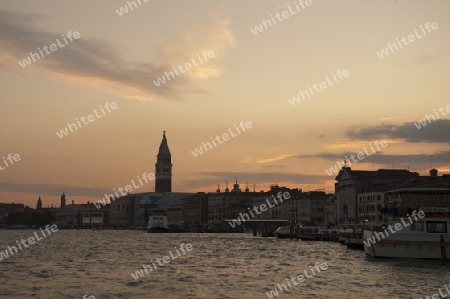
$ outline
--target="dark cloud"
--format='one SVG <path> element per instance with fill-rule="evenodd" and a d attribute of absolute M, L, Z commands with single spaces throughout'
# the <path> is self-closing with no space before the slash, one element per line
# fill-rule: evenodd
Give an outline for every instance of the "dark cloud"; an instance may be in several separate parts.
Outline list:
<path fill-rule="evenodd" d="M 106 193 L 110 193 L 113 191 L 110 189 L 99 188 L 81 187 L 72 187 L 65 185 L 38 184 L 11 183 L 9 182 L 0 182 L 0 189 L 7 192 L 14 192 L 35 193 L 36 196 L 43 195 L 60 196 L 64 191 L 66 195 L 73 196 L 85 196 L 102 197 Z"/>
<path fill-rule="evenodd" d="M 221 185 L 221 189 L 224 190 L 225 186 L 224 184 L 228 181 L 228 187 L 232 190 L 236 177 L 240 185 L 241 189 L 245 188 L 247 182 L 248 182 L 248 186 L 252 191 L 254 183 L 258 191 L 262 189 L 267 190 L 269 186 L 257 184 L 262 183 L 267 184 L 267 182 L 272 182 L 275 184 L 279 182 L 291 182 L 294 184 L 307 184 L 311 182 L 316 182 L 330 179 L 324 172 L 323 176 L 319 175 L 299 174 L 280 172 L 263 172 L 265 173 L 257 172 L 203 172 L 194 174 L 195 178 L 198 174 L 201 178 L 190 180 L 186 180 L 177 187 L 180 189 L 188 189 L 197 188 L 205 186 L 214 186 L 219 183 Z M 208 191 L 216 191 L 215 190 L 205 190 Z M 285 186 L 288 187 L 295 187 L 293 186 Z"/>
<path fill-rule="evenodd" d="M 431 112 L 429 115 L 430 122 L 426 118 L 421 121 L 427 125 L 420 124 L 420 129 L 418 129 L 419 124 L 412 122 L 399 125 L 382 124 L 377 126 L 357 128 L 353 128 L 345 132 L 347 136 L 355 140 L 396 139 L 404 139 L 408 142 L 413 142 L 418 143 L 422 142 L 433 143 L 450 143 L 450 120 L 446 119 L 438 119 L 434 121 L 431 117 Z M 443 117 L 442 116 L 439 112 L 439 117 Z"/>
<path fill-rule="evenodd" d="M 450 151 L 442 152 L 435 153 L 431 155 L 425 154 L 394 155 L 388 155 L 378 152 L 366 157 L 366 155 L 363 148 L 359 151 L 364 153 L 365 158 L 357 163 L 366 163 L 387 164 L 391 164 L 392 162 L 399 163 L 408 163 L 412 162 L 419 163 L 429 164 L 432 156 L 433 156 L 433 162 L 438 165 L 439 164 L 448 164 L 450 161 Z M 323 159 L 336 161 L 337 160 L 343 160 L 346 156 L 350 157 L 351 154 L 355 155 L 359 152 L 343 152 L 335 154 L 327 153 L 322 153 L 315 156 Z M 373 153 L 368 145 L 366 150 L 370 153 Z M 298 156 L 296 157 L 300 158 L 303 156 Z M 377 149 L 374 147 L 375 151 Z"/>
<path fill-rule="evenodd" d="M 155 57 L 159 64 L 130 62 L 124 59 L 123 55 L 110 43 L 103 40 L 84 37 L 81 31 L 80 38 L 73 41 L 61 48 L 48 54 L 43 51 L 43 46 L 49 46 L 56 43 L 57 37 L 62 44 L 65 44 L 61 36 L 67 32 L 47 32 L 39 29 L 36 25 L 37 21 L 49 19 L 50 15 L 40 14 L 25 15 L 0 9 L 0 66 L 16 69 L 22 69 L 18 62 L 28 57 L 30 52 L 37 53 L 40 46 L 44 56 L 24 69 L 41 68 L 63 75 L 106 83 L 123 88 L 123 93 L 127 96 L 142 99 L 150 99 L 164 98 L 174 100 L 182 93 L 203 93 L 208 92 L 198 87 L 188 85 L 196 79 L 188 74 L 178 76 L 157 87 L 153 81 L 164 75 L 164 71 L 172 71 L 173 61 L 184 55 L 190 55 L 197 45 L 193 43 L 179 45 L 174 49 L 169 46 L 164 46 L 165 52 L 155 50 Z M 205 30 L 215 31 L 217 27 L 211 26 Z M 218 71 L 212 68 L 212 72 Z"/>

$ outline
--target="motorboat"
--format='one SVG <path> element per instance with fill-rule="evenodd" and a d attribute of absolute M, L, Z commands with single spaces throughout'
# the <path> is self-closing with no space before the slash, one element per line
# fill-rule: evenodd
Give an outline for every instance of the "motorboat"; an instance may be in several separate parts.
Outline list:
<path fill-rule="evenodd" d="M 292 228 L 289 226 L 281 226 L 276 230 L 275 234 L 277 238 L 297 238 L 297 229 L 293 227 Z M 292 230 L 292 235 L 291 232 L 291 228 Z"/>
<path fill-rule="evenodd" d="M 383 257 L 429 259 L 440 259 L 444 261 L 450 256 L 450 218 L 448 215 L 444 216 L 426 216 L 423 212 L 424 217 L 419 218 L 421 211 L 417 214 L 414 210 L 413 214 L 406 217 L 393 217 L 387 220 L 386 224 L 379 226 L 369 226 L 364 229 L 363 241 L 366 255 L 373 257 Z"/>
<path fill-rule="evenodd" d="M 168 222 L 167 220 L 167 216 L 164 211 L 153 211 L 153 212 L 149 217 L 148 223 L 147 226 L 147 232 L 152 233 L 164 233 L 169 232 Z"/>

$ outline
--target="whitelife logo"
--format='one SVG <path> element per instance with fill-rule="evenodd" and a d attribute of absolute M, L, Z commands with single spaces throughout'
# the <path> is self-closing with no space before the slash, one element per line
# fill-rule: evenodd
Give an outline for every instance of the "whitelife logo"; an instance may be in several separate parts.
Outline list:
<path fill-rule="evenodd" d="M 128 8 L 126 4 L 125 6 L 121 7 L 118 9 L 116 11 L 119 16 L 123 16 L 121 15 L 128 13 Z M 135 8 L 138 8 L 136 1 L 127 1 L 128 6 L 129 6 L 131 11 Z M 141 0 L 138 0 L 137 1 L 141 7 L 141 4 L 142 6 Z M 146 3 L 150 1 L 149 0 L 142 0 L 145 4 Z M 132 3 L 134 6 L 134 8 L 133 9 Z"/>
<path fill-rule="evenodd" d="M 158 268 L 153 260 L 151 261 L 152 265 L 150 264 L 146 265 L 142 265 L 142 269 L 140 269 L 131 274 L 132 277 L 136 280 L 140 279 L 139 278 L 144 276 L 144 272 L 145 270 L 145 274 L 149 274 L 148 269 L 152 272 Z M 175 257 L 172 252 L 173 251 L 169 251 L 169 255 L 165 256 L 162 258 L 156 258 L 156 262 L 157 262 L 159 266 L 163 266 L 178 258 L 179 257 L 181 257 L 181 253 L 179 251 L 177 247 L 174 247 L 176 250 L 177 255 Z M 188 252 L 193 250 L 193 247 L 191 243 L 184 244 L 184 243 L 180 245 L 179 249 L 185 254 Z M 161 263 L 161 259 L 162 261 L 164 263 Z M 153 264 L 153 269 L 152 267 Z"/>
<path fill-rule="evenodd" d="M 25 68 L 27 66 L 31 64 L 31 58 L 35 63 L 36 61 L 35 56 L 38 60 L 44 57 L 44 53 L 42 51 L 40 47 L 38 47 L 38 49 L 39 53 L 34 53 L 30 52 L 30 55 L 26 58 L 21 61 L 17 62 L 19 63 L 21 67 Z M 62 36 L 65 42 L 65 44 L 61 44 L 58 38 L 56 39 L 57 45 L 53 43 L 48 47 L 44 45 L 43 50 L 44 50 L 46 54 L 50 54 L 63 47 L 69 44 L 69 43 L 63 34 Z M 75 40 L 80 38 L 80 34 L 77 30 L 72 35 L 72 31 L 67 32 L 67 37 L 72 43 L 73 41 L 72 36 Z M 49 47 L 50 49 L 52 51 L 48 51 Z M 38 56 L 40 52 L 41 56 Z M 57 46 L 58 44 L 59 48 Z"/>
<path fill-rule="evenodd" d="M 284 291 L 288 291 L 305 281 L 305 277 L 307 279 L 315 277 L 317 274 L 321 273 L 321 270 L 324 271 L 328 269 L 328 266 L 326 262 L 322 263 L 317 262 L 314 267 L 310 265 L 310 271 L 312 275 L 308 275 L 308 271 L 304 269 L 304 275 L 301 275 L 290 277 L 290 281 L 287 277 L 286 279 L 287 285 L 283 283 L 278 283 L 277 287 L 276 287 L 268 292 L 266 292 L 266 294 L 270 299 L 274 298 L 279 295 Z M 292 282 L 294 286 L 292 286 L 290 282 Z M 298 279 L 298 283 L 296 282 Z M 279 290 L 280 292 L 277 291 Z"/>
<path fill-rule="evenodd" d="M 416 38 L 419 39 L 427 35 L 427 31 L 431 34 L 431 29 L 436 30 L 439 28 L 437 23 L 435 22 L 430 24 L 430 22 L 425 23 L 426 32 L 425 30 L 422 26 L 421 24 L 420 27 L 424 35 L 420 35 L 418 31 L 414 29 L 414 34 L 411 34 L 406 37 L 402 36 L 401 41 L 397 38 L 396 37 L 397 44 L 393 43 L 395 44 L 388 43 L 387 47 L 379 52 L 376 52 L 380 59 L 385 57 L 389 55 L 389 54 L 399 50 L 399 47 L 402 48 L 404 44 L 405 46 L 408 45 L 413 42 L 416 41 Z M 402 44 L 403 41 L 403 45 Z"/>
<path fill-rule="evenodd" d="M 346 77 L 350 76 L 350 72 L 346 69 L 342 70 L 340 68 L 337 72 L 336 76 L 333 71 L 332 74 L 334 82 L 329 79 L 327 75 L 326 79 L 325 77 L 326 81 L 321 82 L 318 84 L 309 85 L 308 86 L 310 93 L 307 92 L 309 91 L 304 91 L 300 90 L 298 94 L 290 99 L 288 99 L 288 102 L 293 106 L 297 103 L 299 103 L 307 98 L 314 95 L 314 89 L 317 93 L 325 89 L 328 87 L 333 85 L 338 82 L 342 81 Z M 301 95 L 302 99 L 299 99 Z M 338 76 L 340 80 L 337 79 Z"/>
<path fill-rule="evenodd" d="M 106 115 L 106 113 L 102 106 L 102 105 L 98 106 L 101 108 L 102 113 L 100 116 L 95 109 L 93 110 L 94 114 L 90 114 L 86 117 L 82 116 L 79 121 L 78 118 L 75 119 L 78 125 L 78 126 L 74 123 L 68 123 L 67 127 L 66 127 L 58 132 L 56 132 L 56 134 L 60 139 L 68 135 L 70 129 L 70 132 L 74 132 L 72 128 L 76 129 L 77 130 L 82 127 L 80 120 L 81 120 L 84 125 L 88 125 L 88 124 L 105 115 Z M 104 108 L 110 113 L 112 108 L 112 110 L 116 110 L 118 107 L 117 103 L 113 102 L 111 104 L 108 102 L 104 104 Z M 85 121 L 87 120 L 88 122 Z"/>
<path fill-rule="evenodd" d="M 16 162 L 17 162 L 21 160 L 21 158 L 19 154 L 14 154 L 14 155 L 10 153 L 7 157 L 6 159 L 3 157 L 2 157 L 5 167 L 2 167 L 2 165 L 0 165 L 0 171 L 5 169 L 11 165 L 13 165 L 15 161 Z M 6 160 L 10 161 L 9 162 L 9 165 L 8 162 Z"/>
<path fill-rule="evenodd" d="M 117 191 L 114 187 L 113 191 L 114 189 L 114 194 L 105 194 L 104 198 L 103 198 L 95 203 L 94 204 L 97 209 L 99 209 L 103 206 L 107 206 L 108 200 L 112 202 L 116 200 L 115 199 L 120 197 L 119 193 L 118 195 L 118 190 L 122 196 L 124 196 L 133 191 L 139 188 L 145 184 L 141 181 L 141 177 L 137 176 L 138 182 L 139 180 L 140 185 L 138 186 L 135 184 L 134 179 L 131 181 L 132 185 L 127 185 L 125 188 L 119 187 Z M 145 173 L 142 175 L 142 179 L 147 183 L 150 181 L 155 179 L 155 177 L 154 173 Z"/>
<path fill-rule="evenodd" d="M 21 244 L 26 248 L 27 248 L 31 245 L 35 244 L 35 242 L 44 239 L 54 233 L 58 231 L 57 225 L 55 224 L 51 225 L 51 227 L 48 223 L 45 227 L 45 232 L 41 227 L 40 230 L 42 237 L 39 237 L 38 233 L 34 231 L 34 237 L 32 236 L 25 240 L 23 239 L 22 238 L 20 242 L 16 240 L 17 245 L 21 252 L 23 249 L 21 245 Z M 9 255 L 9 254 L 13 255 L 15 254 L 13 253 L 18 253 L 19 251 L 16 246 L 7 246 L 7 248 L 4 252 L 0 250 L 0 261 L 9 257 Z M 28 244 L 27 246 L 27 242 L 28 240 Z"/>
<path fill-rule="evenodd" d="M 427 125 L 427 121 L 426 123 L 427 119 L 429 124 L 430 123 L 432 118 L 435 122 L 437 117 L 438 120 L 439 119 L 441 118 L 435 108 L 434 110 L 436 117 L 435 119 L 434 115 L 433 114 L 427 115 L 429 114 L 426 114 L 424 119 L 422 120 L 420 120 L 416 123 L 413 124 L 418 128 L 416 129 L 421 129 L 421 127 L 425 127 Z M 450 112 L 450 105 L 447 105 L 445 108 L 446 113 L 445 111 L 444 113 L 444 108 L 440 107 L 438 110 L 441 114 L 442 116 L 446 116 L 448 112 L 449 114 Z"/>
<path fill-rule="evenodd" d="M 183 74 L 192 69 L 192 64 L 188 62 L 184 64 L 185 69 L 183 69 L 183 65 L 179 64 L 178 67 L 173 66 L 173 70 L 175 74 L 171 71 L 167 72 L 166 70 L 164 74 L 164 75 L 158 78 L 156 79 L 158 80 L 153 80 L 154 84 L 158 87 L 161 85 L 166 83 L 166 77 L 168 81 L 169 81 L 180 75 L 177 70 L 178 69 Z M 191 61 L 194 67 L 196 67 L 209 60 L 208 59 L 207 56 L 211 58 L 215 57 L 215 53 L 211 50 L 207 52 L 205 49 L 202 53 L 202 57 L 203 57 L 205 61 L 202 60 L 199 54 L 197 54 L 197 59 L 198 57 L 199 64 L 196 64 L 196 60 L 193 59 L 195 58 L 191 58 Z"/>
<path fill-rule="evenodd" d="M 252 211 L 253 210 L 258 215 L 259 215 L 263 212 L 267 211 L 267 207 L 268 208 L 272 208 L 278 205 L 278 201 L 276 199 L 274 195 L 272 195 L 272 197 L 274 205 L 271 205 L 271 204 L 268 197 L 266 200 L 268 206 L 265 204 L 261 204 L 259 207 L 261 212 L 258 211 L 258 207 L 254 205 L 253 209 L 248 208 L 249 212 L 250 213 L 252 217 L 250 218 L 250 216 L 246 213 L 240 213 L 238 217 L 229 222 L 228 222 L 232 228 L 234 228 L 242 223 L 240 221 L 244 222 L 248 221 L 252 218 L 256 217 L 255 216 Z M 290 193 L 288 192 L 278 192 L 277 197 L 281 204 L 283 201 L 283 199 L 286 200 L 290 199 Z"/>
<path fill-rule="evenodd" d="M 357 153 L 356 155 L 352 154 L 351 154 L 349 159 L 348 156 L 345 156 L 345 160 L 346 162 L 337 161 L 337 165 L 333 167 L 331 167 L 327 170 L 325 170 L 328 175 L 331 176 L 334 174 L 338 174 L 341 168 L 345 166 L 348 160 L 349 166 L 351 166 L 351 164 L 350 160 L 355 163 L 357 163 L 362 160 L 367 156 L 367 157 L 381 150 L 380 145 L 383 148 L 387 147 L 388 145 L 386 140 L 382 140 L 380 143 L 377 139 L 374 143 L 374 146 L 378 147 L 377 148 L 377 150 L 374 149 L 371 143 L 369 145 L 372 151 L 370 154 L 365 146 L 364 151 L 366 155 L 362 152 Z M 357 160 L 354 159 L 357 158 Z"/>
<path fill-rule="evenodd" d="M 228 131 L 230 134 L 226 133 L 222 134 L 222 136 L 216 135 L 216 138 L 210 137 L 214 145 L 214 147 L 217 147 L 216 142 L 215 144 L 214 138 L 219 144 L 223 144 L 225 141 L 229 140 L 231 134 L 231 136 L 231 137 L 235 137 L 239 135 L 241 133 L 238 127 L 234 124 L 236 130 L 238 134 L 236 136 L 229 127 Z M 203 154 L 203 149 L 204 147 L 206 153 L 208 151 L 208 147 L 209 145 L 209 149 L 213 149 L 211 143 L 207 142 L 202 142 L 202 145 L 198 148 L 194 149 L 194 151 L 190 151 L 194 157 L 198 157 L 201 154 Z M 244 121 L 241 121 L 239 125 L 244 132 L 246 131 L 245 128 L 249 129 L 253 126 L 251 122 L 252 121 L 246 121 L 244 125 Z M 220 138 L 222 137 L 223 141 Z"/>
<path fill-rule="evenodd" d="M 418 220 L 417 216 L 421 219 L 425 217 L 425 213 L 422 211 L 417 212 L 414 210 L 408 218 L 410 223 L 406 223 L 402 217 L 401 220 L 402 224 L 398 222 L 394 224 L 394 226 L 390 225 L 384 230 L 384 234 L 383 232 L 374 232 L 374 233 L 371 238 L 369 238 L 365 240 L 363 240 L 364 245 L 368 247 L 375 244 L 376 242 L 384 239 L 388 237 L 389 237 L 388 229 L 392 234 L 393 234 L 401 230 L 405 227 L 406 227 L 410 226 L 413 222 L 411 216 L 414 218 L 414 222 Z M 377 240 L 374 239 L 377 238 Z"/>
<path fill-rule="evenodd" d="M 280 22 L 304 10 L 308 7 L 312 5 L 312 1 L 310 0 L 300 0 L 298 2 L 294 2 L 296 9 L 292 9 L 291 5 L 288 7 L 289 11 L 288 10 L 284 11 L 280 14 L 281 13 L 276 13 L 275 15 L 276 19 Z M 262 20 L 262 23 L 261 23 L 253 28 L 250 29 L 253 34 L 256 35 L 263 32 L 264 30 L 277 24 L 273 16 L 274 15 L 270 15 L 270 20 L 271 18 L 272 22 L 269 20 Z M 299 4 L 301 6 L 301 10 L 299 6 Z"/>

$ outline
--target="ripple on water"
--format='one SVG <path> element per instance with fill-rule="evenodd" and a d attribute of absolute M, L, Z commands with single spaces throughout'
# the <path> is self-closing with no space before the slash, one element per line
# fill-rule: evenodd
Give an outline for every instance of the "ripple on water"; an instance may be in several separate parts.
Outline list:
<path fill-rule="evenodd" d="M 284 298 L 416 298 L 430 296 L 450 280 L 450 266 L 440 266 L 439 261 L 404 260 L 388 259 L 367 259 L 362 251 L 348 250 L 338 243 L 320 242 L 309 242 L 253 237 L 241 234 L 164 234 L 160 235 L 148 234 L 144 231 L 121 231 L 59 230 L 59 232 L 0 262 L 0 297 L 9 299 L 22 298 L 80 298 L 84 295 L 91 294 L 101 299 L 124 298 L 267 298 L 266 293 L 291 277 L 302 275 L 318 262 L 327 262 L 328 269 L 284 292 Z M 130 276 L 145 264 L 149 264 L 157 258 L 162 258 L 181 244 L 192 243 L 193 250 L 136 280 Z M 0 250 L 14 244 L 16 240 L 31 235 L 32 231 L 7 231 L 0 233 Z"/>

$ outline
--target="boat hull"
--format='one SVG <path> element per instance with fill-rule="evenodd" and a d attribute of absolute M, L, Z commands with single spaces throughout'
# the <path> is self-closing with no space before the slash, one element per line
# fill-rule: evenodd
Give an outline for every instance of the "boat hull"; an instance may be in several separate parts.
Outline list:
<path fill-rule="evenodd" d="M 315 234 L 299 234 L 299 238 L 303 241 L 314 241 L 315 239 Z"/>
<path fill-rule="evenodd" d="M 347 239 L 346 244 L 347 248 L 352 249 L 360 250 L 364 250 L 364 246 L 362 238 L 348 238 L 348 241 Z"/>
<path fill-rule="evenodd" d="M 164 227 L 155 227 L 151 228 L 148 228 L 147 231 L 149 233 L 168 233 L 169 231 L 169 229 Z"/>
<path fill-rule="evenodd" d="M 369 243 L 368 239 L 373 237 L 373 232 L 369 230 L 365 230 L 363 239 L 364 241 L 364 250 L 366 255 L 373 257 L 407 258 L 422 259 L 437 259 L 441 260 L 444 257 L 450 258 L 450 234 L 442 234 L 444 238 L 445 242 L 441 243 L 440 239 L 441 234 L 426 234 L 418 235 L 411 239 L 411 234 L 402 234 L 397 232 L 394 238 L 388 238 L 376 241 L 374 244 Z"/>
<path fill-rule="evenodd" d="M 292 235 L 291 233 L 291 229 L 288 227 L 279 227 L 275 233 L 276 237 L 281 239 L 290 238 L 296 238 L 297 236 L 297 231 L 294 229 L 292 229 Z"/>

